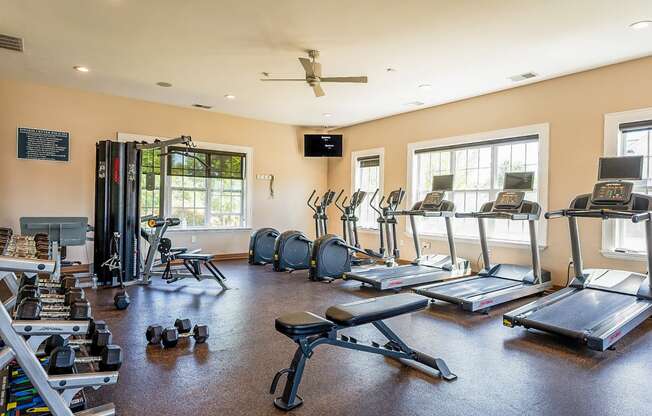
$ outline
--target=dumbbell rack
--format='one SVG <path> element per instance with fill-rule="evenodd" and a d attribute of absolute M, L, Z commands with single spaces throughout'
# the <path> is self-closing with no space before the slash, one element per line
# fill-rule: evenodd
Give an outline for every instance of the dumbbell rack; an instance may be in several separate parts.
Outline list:
<path fill-rule="evenodd" d="M 0 272 L 8 272 L 0 277 L 0 281 L 4 281 L 11 294 L 0 309 L 0 335 L 5 345 L 0 351 L 0 368 L 5 368 L 15 360 L 47 406 L 51 414 L 55 416 L 71 415 L 84 416 L 111 416 L 116 414 L 115 406 L 111 403 L 74 413 L 69 409 L 76 396 L 86 387 L 97 389 L 104 385 L 116 384 L 119 372 L 100 372 L 57 375 L 48 375 L 35 353 L 44 340 L 55 333 L 67 339 L 71 335 L 85 334 L 88 330 L 88 321 L 62 321 L 56 320 L 14 321 L 9 313 L 14 308 L 18 291 L 18 282 L 15 273 L 19 272 L 31 277 L 42 273 L 53 274 L 57 268 L 56 261 L 35 258 L 1 255 L 0 260 Z M 29 335 L 29 340 L 24 339 Z"/>

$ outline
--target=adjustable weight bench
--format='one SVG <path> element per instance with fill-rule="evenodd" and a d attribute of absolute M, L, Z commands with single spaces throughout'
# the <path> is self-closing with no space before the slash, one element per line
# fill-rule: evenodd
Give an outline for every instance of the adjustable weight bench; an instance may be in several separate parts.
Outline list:
<path fill-rule="evenodd" d="M 182 261 L 184 266 L 191 274 L 181 273 L 171 268 L 171 261 L 168 261 L 162 277 L 168 284 L 188 277 L 193 277 L 199 281 L 206 279 L 215 279 L 221 285 L 224 290 L 228 290 L 229 288 L 225 281 L 226 277 L 221 272 L 213 262 L 213 255 L 209 254 L 192 252 L 175 253 L 173 258 Z M 202 264 L 210 272 L 207 274 L 202 271 Z"/>
<path fill-rule="evenodd" d="M 274 404 L 277 408 L 287 411 L 291 410 L 303 404 L 303 399 L 297 393 L 307 359 L 311 358 L 316 347 L 322 344 L 328 344 L 349 349 L 378 354 L 396 359 L 404 364 L 419 370 L 452 381 L 458 377 L 449 370 L 443 359 L 435 358 L 415 350 L 404 343 L 382 320 L 422 310 L 428 306 L 429 298 L 410 293 L 406 293 L 369 299 L 351 303 L 331 306 L 327 310 L 324 318 L 309 312 L 296 312 L 283 315 L 276 319 L 275 328 L 298 344 L 298 348 L 295 353 L 290 367 L 277 372 L 271 384 L 270 394 L 274 394 L 281 376 L 287 373 L 287 379 L 282 396 L 275 399 Z M 365 324 L 373 324 L 388 340 L 384 345 L 374 342 L 366 344 L 352 337 L 343 335 L 338 336 L 338 331 L 347 328 L 359 326 Z"/>

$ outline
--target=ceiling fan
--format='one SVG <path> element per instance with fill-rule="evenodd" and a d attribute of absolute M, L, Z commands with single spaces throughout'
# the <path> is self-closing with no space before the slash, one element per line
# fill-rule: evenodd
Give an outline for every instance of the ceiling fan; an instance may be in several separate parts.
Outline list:
<path fill-rule="evenodd" d="M 305 71 L 306 75 L 305 78 L 283 79 L 266 78 L 260 80 L 265 82 L 274 81 L 297 81 L 306 82 L 312 87 L 316 97 L 320 97 L 326 95 L 320 84 L 323 82 L 358 83 L 367 83 L 368 79 L 367 76 L 334 77 L 322 77 L 322 71 L 321 64 L 316 61 L 319 57 L 319 51 L 315 50 L 311 50 L 307 52 L 310 59 L 302 57 L 298 58 Z"/>

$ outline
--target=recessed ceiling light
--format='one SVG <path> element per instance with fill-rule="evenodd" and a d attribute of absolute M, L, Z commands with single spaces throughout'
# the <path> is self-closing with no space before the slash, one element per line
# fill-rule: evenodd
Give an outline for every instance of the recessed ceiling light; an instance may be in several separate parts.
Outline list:
<path fill-rule="evenodd" d="M 322 116 L 328 118 L 332 116 L 332 114 L 330 113 L 323 113 Z"/>
<path fill-rule="evenodd" d="M 645 29 L 651 26 L 652 26 L 652 21 L 648 20 L 645 20 L 641 21 L 635 22 L 629 25 L 630 28 L 636 30 L 640 30 Z"/>
<path fill-rule="evenodd" d="M 422 84 L 418 86 L 418 88 L 424 90 L 428 90 L 432 89 L 432 85 L 430 84 Z"/>
<path fill-rule="evenodd" d="M 86 73 L 90 71 L 88 67 L 84 66 L 75 66 L 73 67 L 76 71 Z"/>
<path fill-rule="evenodd" d="M 226 94 L 225 93 L 224 98 L 230 100 L 234 100 L 236 97 L 234 95 L 230 94 Z"/>
<path fill-rule="evenodd" d="M 172 84 L 168 82 L 157 82 L 156 85 L 158 86 L 167 88 L 172 87 Z"/>

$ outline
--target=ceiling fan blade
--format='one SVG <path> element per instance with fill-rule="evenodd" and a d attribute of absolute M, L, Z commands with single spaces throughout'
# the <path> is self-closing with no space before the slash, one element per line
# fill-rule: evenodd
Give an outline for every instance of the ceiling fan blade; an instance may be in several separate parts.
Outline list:
<path fill-rule="evenodd" d="M 311 76 L 309 77 L 315 76 L 312 61 L 306 58 L 298 57 L 300 58 L 298 58 L 306 73 L 306 76 Z"/>
<path fill-rule="evenodd" d="M 260 81 L 266 81 L 264 82 L 273 81 L 300 81 L 304 82 L 307 80 L 303 79 L 272 79 L 266 78 L 268 79 L 260 79 Z"/>
<path fill-rule="evenodd" d="M 320 78 L 321 83 L 322 82 L 334 82 L 355 83 L 367 83 L 368 81 L 368 77 L 366 76 L 357 76 L 355 77 L 324 77 Z"/>
<path fill-rule="evenodd" d="M 314 93 L 316 97 L 320 97 L 325 95 L 325 93 L 324 91 L 319 84 L 316 84 L 312 86 Z"/>

